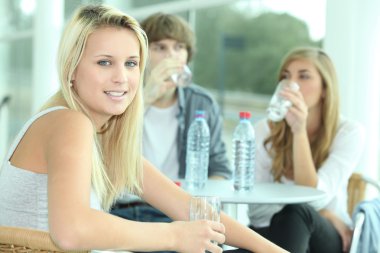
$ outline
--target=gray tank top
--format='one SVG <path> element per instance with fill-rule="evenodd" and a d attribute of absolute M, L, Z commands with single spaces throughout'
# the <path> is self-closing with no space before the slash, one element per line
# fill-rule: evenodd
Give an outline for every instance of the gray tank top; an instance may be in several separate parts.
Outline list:
<path fill-rule="evenodd" d="M 48 215 L 47 174 L 41 174 L 18 168 L 12 165 L 9 161 L 20 141 L 32 123 L 40 117 L 52 111 L 67 108 L 59 106 L 44 110 L 34 116 L 24 125 L 22 129 L 16 137 L 0 169 L 0 225 L 5 226 L 10 226 L 25 227 L 48 231 Z M 101 210 L 100 202 L 93 191 L 91 193 L 91 208 Z"/>

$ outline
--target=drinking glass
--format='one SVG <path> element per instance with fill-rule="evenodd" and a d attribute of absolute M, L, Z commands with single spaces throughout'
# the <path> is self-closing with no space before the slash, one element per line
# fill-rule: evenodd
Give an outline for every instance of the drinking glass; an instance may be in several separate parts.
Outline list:
<path fill-rule="evenodd" d="M 191 221 L 198 220 L 202 220 L 202 219 L 220 222 L 220 217 L 221 203 L 219 197 L 213 196 L 195 196 L 191 198 L 190 207 L 190 213 L 189 211 L 190 219 Z M 211 241 L 215 244 L 217 244 L 217 242 L 213 241 Z"/>
<path fill-rule="evenodd" d="M 190 69 L 187 65 L 185 65 L 182 72 L 172 74 L 171 77 L 171 78 L 176 85 L 179 86 L 186 86 L 190 84 L 192 80 L 192 73 Z"/>
<path fill-rule="evenodd" d="M 195 196 L 191 198 L 190 209 L 190 220 L 199 220 L 204 219 L 213 221 L 220 222 L 220 215 L 221 203 L 219 197 L 213 196 Z"/>
<path fill-rule="evenodd" d="M 267 110 L 268 114 L 268 117 L 271 121 L 276 122 L 280 121 L 285 118 L 285 116 L 289 108 L 292 104 L 290 101 L 283 98 L 278 94 L 286 87 L 290 88 L 291 90 L 295 91 L 299 90 L 299 85 L 296 83 L 286 79 L 282 79 L 277 86 L 275 91 L 270 101 L 270 102 L 269 106 Z"/>

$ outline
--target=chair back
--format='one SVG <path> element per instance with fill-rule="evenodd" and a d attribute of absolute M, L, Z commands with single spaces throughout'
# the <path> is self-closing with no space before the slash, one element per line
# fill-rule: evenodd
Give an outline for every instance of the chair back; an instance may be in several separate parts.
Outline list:
<path fill-rule="evenodd" d="M 354 227 L 353 234 L 351 242 L 350 249 L 349 253 L 359 253 L 358 251 L 359 243 L 363 227 L 365 219 L 365 214 L 362 212 L 358 212 L 358 213 L 354 218 Z"/>
<path fill-rule="evenodd" d="M 68 252 L 60 249 L 55 245 L 50 236 L 48 232 L 26 228 L 12 227 L 0 226 L 0 252 L 25 253 L 30 253 L 34 252 L 43 253 L 64 253 Z M 86 253 L 89 251 L 76 251 L 76 253 Z M 69 252 L 75 252 L 74 250 Z"/>
<path fill-rule="evenodd" d="M 348 194 L 347 204 L 348 212 L 353 219 L 353 235 L 350 247 L 350 253 L 360 253 L 359 251 L 360 243 L 360 239 L 362 235 L 364 223 L 366 222 L 366 214 L 362 211 L 356 212 L 355 216 L 353 216 L 353 212 L 360 202 L 365 200 L 366 189 L 368 184 L 376 189 L 380 194 L 380 183 L 377 181 L 370 178 L 364 176 L 358 173 L 353 173 L 350 177 L 347 190 Z M 380 252 L 380 246 L 378 250 Z"/>
<path fill-rule="evenodd" d="M 348 199 L 347 198 L 348 204 L 347 202 L 348 213 L 352 216 L 353 211 L 357 204 L 365 199 L 365 193 L 367 185 L 367 181 L 364 180 L 362 175 L 358 173 L 353 173 L 350 178 L 349 181 L 347 189 L 347 193 Z"/>

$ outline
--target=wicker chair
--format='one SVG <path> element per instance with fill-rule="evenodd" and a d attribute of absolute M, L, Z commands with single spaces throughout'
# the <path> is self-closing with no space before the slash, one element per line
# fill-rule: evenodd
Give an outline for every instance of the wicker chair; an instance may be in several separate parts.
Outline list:
<path fill-rule="evenodd" d="M 0 226 L 0 252 L 23 253 L 62 253 L 67 252 L 60 249 L 55 245 L 50 236 L 48 232 L 42 231 L 26 228 L 10 227 Z M 89 251 L 80 251 L 80 253 L 84 253 Z"/>
<path fill-rule="evenodd" d="M 380 183 L 374 180 L 364 176 L 362 174 L 358 173 L 353 173 L 350 178 L 349 181 L 347 190 L 348 192 L 348 202 L 347 204 L 348 212 L 352 217 L 352 214 L 357 204 L 365 199 L 366 189 L 368 184 L 375 188 L 380 192 Z"/>
<path fill-rule="evenodd" d="M 368 184 L 377 189 L 380 194 L 380 183 L 372 179 L 366 177 L 358 173 L 353 173 L 350 178 L 348 186 L 348 211 L 351 217 L 355 208 L 359 203 L 365 199 L 366 189 Z M 364 222 L 366 218 L 364 212 L 358 212 L 354 218 L 353 216 L 353 220 L 354 226 L 353 235 L 350 248 L 350 253 L 358 253 L 358 249 L 360 237 L 362 232 Z M 380 247 L 379 250 L 380 253 Z"/>

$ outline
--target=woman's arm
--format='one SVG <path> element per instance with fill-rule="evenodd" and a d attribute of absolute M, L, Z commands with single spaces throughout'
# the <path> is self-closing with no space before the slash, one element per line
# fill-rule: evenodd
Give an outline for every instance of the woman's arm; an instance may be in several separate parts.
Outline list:
<path fill-rule="evenodd" d="M 293 160 L 294 180 L 296 184 L 315 187 L 324 191 L 331 195 L 335 194 L 342 185 L 342 183 L 347 181 L 352 172 L 356 168 L 364 146 L 364 130 L 362 126 L 356 123 L 345 120 L 338 127 L 338 131 L 330 148 L 330 152 L 327 159 L 319 169 L 315 168 L 311 154 L 310 143 L 308 135 L 308 131 L 312 131 L 312 129 L 317 129 L 319 122 L 318 112 L 313 111 L 309 112 L 301 93 L 292 91 L 285 91 L 281 94 L 286 98 L 292 101 L 293 105 L 286 116 L 286 120 L 290 127 L 293 133 Z"/>
<path fill-rule="evenodd" d="M 224 242 L 224 228 L 220 223 L 203 221 L 189 222 L 161 223 L 147 223 L 131 221 L 114 216 L 107 213 L 90 208 L 91 180 L 91 155 L 93 147 L 93 130 L 91 122 L 81 113 L 63 109 L 58 118 L 51 121 L 50 128 L 50 135 L 46 142 L 45 153 L 48 170 L 48 185 L 49 231 L 54 241 L 62 248 L 68 250 L 87 249 L 114 249 L 119 250 L 142 251 L 172 250 L 186 252 L 195 252 L 204 251 L 219 252 L 220 248 L 216 245 L 210 243 L 210 239 L 222 243 Z M 163 194 L 161 200 L 165 201 Z M 161 192 L 159 187 L 156 191 Z"/>
<path fill-rule="evenodd" d="M 339 126 L 338 131 L 331 146 L 329 156 L 318 171 L 318 183 L 317 188 L 326 192 L 330 200 L 340 189 L 345 187 L 353 171 L 357 168 L 364 148 L 365 138 L 365 133 L 364 128 L 361 124 L 343 119 Z"/>
<path fill-rule="evenodd" d="M 286 122 L 290 127 L 293 134 L 293 172 L 294 182 L 299 185 L 314 187 L 316 187 L 318 180 L 317 171 L 314 165 L 313 159 L 312 157 L 308 132 L 318 128 L 319 112 L 317 109 L 309 113 L 308 108 L 300 91 L 293 91 L 289 89 L 285 89 L 280 94 L 292 102 L 292 107 L 290 107 L 286 116 Z"/>
<path fill-rule="evenodd" d="M 248 250 L 253 252 L 260 253 L 281 253 L 288 252 L 258 234 L 249 228 L 239 223 L 228 216 L 222 212 L 221 217 L 221 222 L 224 224 L 226 232 L 225 234 L 226 238 L 226 244 L 232 246 Z"/>
<path fill-rule="evenodd" d="M 49 230 L 52 237 L 58 246 L 68 250 L 77 249 L 121 249 L 134 251 L 177 250 L 176 244 L 183 235 L 193 239 L 198 236 L 198 243 L 191 244 L 200 247 L 205 247 L 206 242 L 199 242 L 201 239 L 205 241 L 206 236 L 194 235 L 190 236 L 185 233 L 191 231 L 207 234 L 208 238 L 222 242 L 224 241 L 223 235 L 214 231 L 224 230 L 219 224 L 205 224 L 201 222 L 189 224 L 179 222 L 175 224 L 163 223 L 146 223 L 130 221 L 99 211 L 90 208 L 91 176 L 91 155 L 93 147 L 93 130 L 92 125 L 88 119 L 80 113 L 62 109 L 59 116 L 50 125 L 52 130 L 45 147 L 45 153 L 48 170 L 48 186 Z M 192 248 L 187 245 L 186 252 L 195 252 L 195 246 Z M 215 248 L 207 248 L 215 253 Z"/>
<path fill-rule="evenodd" d="M 148 162 L 144 161 L 144 193 L 142 197 L 149 203 L 162 211 L 174 220 L 189 220 L 189 205 L 191 196 L 163 175 Z M 259 253 L 268 253 L 287 252 L 265 239 L 253 231 L 229 217 L 222 212 L 221 217 L 221 222 L 225 228 L 226 244 L 253 251 Z M 186 238 L 182 238 L 182 243 L 183 243 Z"/>
<path fill-rule="evenodd" d="M 312 157 L 309 139 L 305 128 L 305 131 L 301 131 L 293 134 L 293 162 L 294 182 L 299 185 L 309 186 L 312 187 L 316 187 L 318 182 L 318 177 L 317 173 Z"/>

